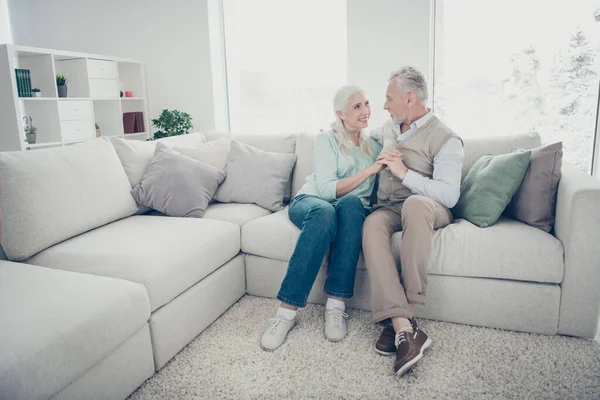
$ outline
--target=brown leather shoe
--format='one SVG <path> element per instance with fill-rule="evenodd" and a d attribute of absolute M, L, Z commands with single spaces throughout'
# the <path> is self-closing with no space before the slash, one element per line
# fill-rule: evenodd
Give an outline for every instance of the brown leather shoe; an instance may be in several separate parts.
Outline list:
<path fill-rule="evenodd" d="M 395 342 L 397 349 L 396 354 L 396 358 L 394 366 L 394 370 L 398 376 L 401 376 L 422 358 L 424 350 L 431 345 L 432 342 L 425 333 L 413 324 L 413 332 L 402 331 L 397 333 L 395 338 Z"/>
<path fill-rule="evenodd" d="M 375 345 L 375 351 L 380 354 L 386 356 L 391 356 L 396 354 L 395 335 L 396 335 L 392 324 L 385 327 Z"/>

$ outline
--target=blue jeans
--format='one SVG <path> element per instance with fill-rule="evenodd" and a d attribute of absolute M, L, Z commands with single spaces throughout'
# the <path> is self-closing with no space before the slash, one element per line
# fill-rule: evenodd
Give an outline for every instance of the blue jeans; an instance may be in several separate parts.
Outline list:
<path fill-rule="evenodd" d="M 357 264 L 361 248 L 362 236 L 362 224 L 369 212 L 362 204 L 358 196 L 348 195 L 342 197 L 335 206 L 326 201 L 314 196 L 302 194 L 295 197 L 289 205 L 289 217 L 292 222 L 301 229 L 294 252 L 289 262 L 287 272 L 277 296 L 278 300 L 296 307 L 304 307 L 317 275 L 327 250 L 331 245 L 324 292 L 329 296 L 343 298 L 349 298 L 353 296 L 354 283 Z"/>

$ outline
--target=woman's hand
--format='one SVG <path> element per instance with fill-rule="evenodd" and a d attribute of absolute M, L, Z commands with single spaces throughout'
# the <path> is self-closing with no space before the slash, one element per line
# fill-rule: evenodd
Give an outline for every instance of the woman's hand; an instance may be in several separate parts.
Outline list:
<path fill-rule="evenodd" d="M 369 175 L 373 175 L 378 173 L 382 171 L 386 168 L 386 163 L 382 160 L 378 160 L 365 170 L 369 171 Z"/>
<path fill-rule="evenodd" d="M 382 162 L 386 164 L 392 174 L 401 180 L 404 179 L 408 171 L 408 169 L 403 162 L 403 158 L 401 152 L 394 150 L 388 150 L 380 154 L 378 158 L 378 162 Z"/>

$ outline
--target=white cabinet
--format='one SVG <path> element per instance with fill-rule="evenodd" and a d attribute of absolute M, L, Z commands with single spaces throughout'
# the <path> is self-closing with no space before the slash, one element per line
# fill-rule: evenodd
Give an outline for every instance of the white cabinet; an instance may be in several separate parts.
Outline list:
<path fill-rule="evenodd" d="M 119 91 L 118 84 L 116 80 L 101 79 L 89 79 L 90 91 L 90 98 L 119 98 Z"/>
<path fill-rule="evenodd" d="M 6 44 L 0 47 L 0 151 L 28 150 L 67 145 L 78 141 L 91 140 L 97 137 L 95 125 L 99 126 L 101 135 L 143 140 L 149 137 L 149 126 L 143 64 L 136 60 L 92 54 L 29 47 Z M 30 71 L 31 86 L 41 89 L 41 97 L 24 97 L 19 95 L 15 69 L 25 69 Z M 145 132 L 124 133 L 123 114 L 131 112 L 143 112 Z M 30 117 L 37 131 L 35 145 L 26 142 L 24 117 Z M 64 74 L 67 81 L 67 98 L 59 98 L 55 78 L 56 74 Z M 125 92 L 132 92 L 132 97 L 125 97 Z M 124 92 L 121 98 L 120 90 Z"/>
<path fill-rule="evenodd" d="M 113 61 L 97 60 L 91 59 L 87 59 L 88 74 L 89 78 L 94 79 L 117 79 L 117 63 Z"/>
<path fill-rule="evenodd" d="M 95 131 L 93 123 L 91 120 L 82 120 L 80 121 L 61 121 L 62 137 L 63 141 L 67 142 L 72 141 L 90 139 L 95 137 Z"/>
<path fill-rule="evenodd" d="M 91 106 L 89 100 L 79 100 L 77 101 L 59 101 L 59 114 L 61 120 L 93 120 Z"/>

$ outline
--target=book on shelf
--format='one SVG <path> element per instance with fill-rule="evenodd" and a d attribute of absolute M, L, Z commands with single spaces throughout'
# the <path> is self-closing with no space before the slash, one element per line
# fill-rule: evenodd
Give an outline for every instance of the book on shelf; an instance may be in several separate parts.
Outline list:
<path fill-rule="evenodd" d="M 21 97 L 23 97 L 23 90 L 21 80 L 21 74 L 20 69 L 15 69 L 15 75 L 18 92 L 18 96 Z"/>
<path fill-rule="evenodd" d="M 24 69 L 15 69 L 15 73 L 18 92 L 18 97 L 32 97 L 31 88 L 32 90 L 31 81 L 31 77 L 30 70 Z"/>
<path fill-rule="evenodd" d="M 26 86 L 26 97 L 33 97 L 32 92 L 31 77 L 30 70 L 26 69 L 25 71 L 24 69 L 25 74 Z"/>
<path fill-rule="evenodd" d="M 144 127 L 143 112 L 127 112 L 123 114 L 123 121 L 124 133 L 127 134 L 136 133 L 140 133 L 145 132 Z"/>

